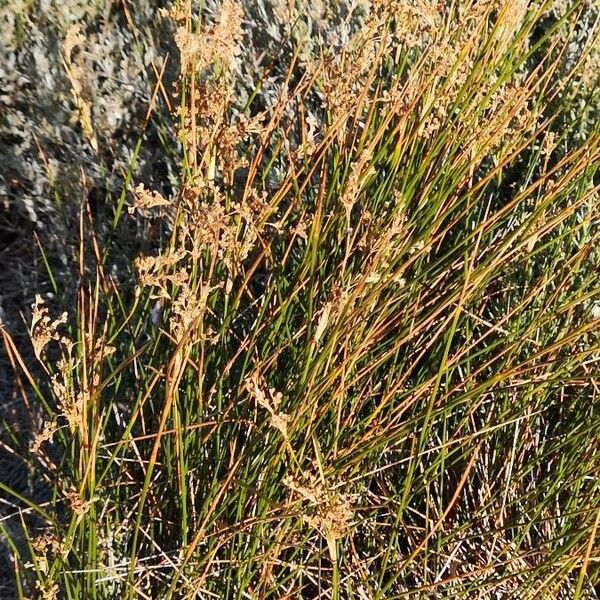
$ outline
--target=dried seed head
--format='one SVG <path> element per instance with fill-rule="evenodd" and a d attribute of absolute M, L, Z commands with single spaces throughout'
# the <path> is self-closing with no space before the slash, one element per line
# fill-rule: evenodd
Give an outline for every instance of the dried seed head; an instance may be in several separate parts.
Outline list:
<path fill-rule="evenodd" d="M 167 9 L 162 7 L 158 9 L 158 13 L 161 18 L 174 20 L 172 21 L 177 22 L 183 22 L 188 17 L 184 2 L 175 2 L 171 8 Z"/>
<path fill-rule="evenodd" d="M 52 321 L 48 314 L 48 310 L 43 301 L 41 295 L 36 295 L 35 301 L 32 307 L 32 320 L 30 332 L 31 339 L 36 357 L 41 361 L 43 352 L 47 345 L 53 340 L 60 340 L 61 338 L 58 332 L 58 327 L 67 322 L 67 314 L 65 311 L 59 319 Z"/>
<path fill-rule="evenodd" d="M 288 414 L 281 412 L 277 413 L 272 413 L 270 419 L 270 425 L 274 428 L 280 431 L 284 438 L 288 438 L 288 426 L 292 418 Z"/>
<path fill-rule="evenodd" d="M 71 373 L 74 367 L 72 361 L 62 358 L 59 364 L 59 372 L 52 377 L 51 384 L 61 415 L 67 419 L 71 433 L 75 433 L 82 425 L 83 404 L 84 398 L 81 394 L 76 394 L 68 383 L 71 378 Z"/>
<path fill-rule="evenodd" d="M 313 473 L 305 473 L 304 481 L 289 475 L 283 479 L 283 484 L 291 490 L 300 496 L 301 499 L 310 503 L 315 506 L 325 503 L 327 500 L 327 493 L 320 478 Z"/>
<path fill-rule="evenodd" d="M 36 589 L 40 592 L 39 600 L 57 600 L 59 591 L 59 584 L 53 584 L 50 582 L 43 582 L 38 580 L 36 583 Z"/>
<path fill-rule="evenodd" d="M 259 373 L 255 373 L 247 378 L 245 384 L 246 389 L 250 395 L 258 405 L 267 410 L 270 414 L 269 422 L 272 427 L 280 431 L 286 440 L 288 436 L 288 428 L 291 418 L 288 414 L 278 410 L 282 402 L 283 396 L 281 392 L 277 392 L 274 388 L 266 388 L 263 381 L 261 383 Z"/>
<path fill-rule="evenodd" d="M 34 438 L 30 446 L 30 451 L 35 454 L 39 452 L 41 447 L 43 443 L 47 442 L 52 441 L 54 434 L 57 430 L 57 425 L 55 421 L 48 421 L 44 423 L 42 430 L 41 430 Z"/>
<path fill-rule="evenodd" d="M 199 35 L 190 32 L 184 27 L 179 27 L 175 35 L 175 41 L 180 52 L 184 71 L 190 65 L 194 65 L 195 69 L 202 70 L 210 66 L 215 62 L 219 62 L 229 68 L 232 64 L 235 57 L 239 52 L 239 45 L 242 32 L 241 27 L 243 12 L 240 6 L 232 0 L 226 0 L 223 4 L 219 18 L 213 26 L 208 28 Z"/>
<path fill-rule="evenodd" d="M 313 473 L 305 474 L 304 483 L 293 477 L 284 478 L 283 483 L 303 501 L 308 502 L 312 508 L 308 509 L 302 518 L 309 525 L 318 531 L 326 539 L 331 557 L 335 560 L 336 552 L 336 541 L 344 537 L 349 531 L 354 514 L 353 503 L 353 497 L 339 492 L 338 489 L 327 489 L 320 477 Z"/>
<path fill-rule="evenodd" d="M 342 495 L 332 497 L 315 515 L 304 517 L 305 522 L 319 531 L 327 541 L 330 554 L 334 561 L 336 555 L 335 542 L 345 536 L 349 531 L 354 514 L 351 502 L 347 498 Z"/>
<path fill-rule="evenodd" d="M 163 255 L 153 256 L 143 256 L 135 259 L 134 264 L 139 274 L 139 284 L 140 288 L 147 287 L 155 287 L 154 297 L 159 298 L 170 298 L 168 287 L 169 282 L 179 286 L 186 281 L 188 276 L 186 271 L 179 269 L 174 271 L 180 261 L 187 255 L 184 249 L 179 249 L 167 253 Z"/>
<path fill-rule="evenodd" d="M 139 184 L 134 191 L 135 205 L 128 208 L 128 212 L 132 214 L 137 210 L 141 212 L 158 207 L 163 207 L 170 206 L 171 202 L 167 200 L 158 192 L 145 189 L 144 184 Z"/>
<path fill-rule="evenodd" d="M 35 566 L 42 574 L 47 575 L 49 571 L 50 561 L 61 554 L 62 548 L 60 541 L 52 532 L 48 530 L 35 537 L 31 541 L 31 545 L 34 551 Z M 56 593 L 58 587 L 54 586 L 48 587 L 38 587 L 42 592 L 42 598 L 56 598 L 52 594 Z M 29 568 L 34 566 L 33 562 L 24 565 Z M 44 590 L 49 594 L 44 596 Z"/>
<path fill-rule="evenodd" d="M 68 78 L 71 85 L 71 90 L 74 102 L 79 114 L 79 120 L 84 133 L 93 149 L 98 152 L 98 142 L 94 130 L 92 122 L 92 117 L 91 94 L 85 67 L 80 57 L 73 59 L 72 54 L 74 48 L 81 45 L 85 42 L 85 38 L 78 24 L 73 24 L 67 32 L 63 45 L 63 61 Z"/>
<path fill-rule="evenodd" d="M 65 496 L 71 508 L 76 515 L 79 520 L 83 518 L 89 511 L 91 506 L 95 500 L 95 498 L 87 501 L 83 501 L 76 489 L 72 488 L 66 492 Z"/>
<path fill-rule="evenodd" d="M 196 333 L 202 331 L 200 320 L 205 312 L 209 296 L 217 288 L 206 285 L 192 287 L 186 283 L 182 285 L 178 295 L 172 304 L 171 313 L 171 317 L 169 321 L 170 331 L 174 338 L 177 342 L 181 341 L 186 334 L 190 333 L 190 341 L 193 342 L 198 339 Z M 211 337 L 211 333 L 207 333 L 204 337 L 207 338 Z M 194 326 L 195 330 L 191 331 Z"/>

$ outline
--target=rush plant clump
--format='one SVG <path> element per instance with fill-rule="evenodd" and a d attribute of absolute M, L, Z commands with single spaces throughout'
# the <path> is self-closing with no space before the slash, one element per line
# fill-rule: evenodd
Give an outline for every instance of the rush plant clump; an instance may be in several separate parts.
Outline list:
<path fill-rule="evenodd" d="M 84 203 L 78 216 L 77 295 L 33 305 L 30 331 L 36 363 L 30 365 L 6 330 L 2 331 L 23 404 L 46 415 L 27 445 L 13 435 L 7 447 L 51 490 L 45 503 L 0 484 L 22 522 L 18 537 L 5 528 L 20 597 L 74 598 L 323 598 L 340 599 L 446 598 L 593 599 L 598 581 L 599 499 L 598 320 L 600 245 L 598 89 L 592 72 L 598 45 L 598 7 L 589 2 L 479 2 L 379 1 L 301 8 L 296 4 L 272 6 L 274 22 L 282 24 L 282 48 L 247 91 L 244 47 L 258 32 L 250 26 L 253 8 L 232 0 L 210 13 L 179 1 L 161 15 L 171 25 L 178 71 L 174 86 L 165 86 L 160 70 L 148 115 L 168 111 L 177 124 L 178 185 L 155 189 L 131 171 L 124 175 L 122 198 L 93 213 Z M 340 33 L 328 48 L 318 38 L 335 25 Z M 65 54 L 75 95 L 80 91 L 69 51 Z M 78 104 L 82 128 L 87 115 L 84 99 Z"/>

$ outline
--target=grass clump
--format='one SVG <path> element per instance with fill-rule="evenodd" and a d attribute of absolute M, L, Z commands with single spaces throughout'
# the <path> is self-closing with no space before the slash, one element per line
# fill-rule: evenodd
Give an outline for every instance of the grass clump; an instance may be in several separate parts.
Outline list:
<path fill-rule="evenodd" d="M 43 598 L 595 598 L 599 520 L 597 442 L 600 432 L 597 398 L 598 326 L 598 94 L 593 67 L 598 61 L 597 9 L 585 2 L 377 2 L 370 6 L 362 27 L 335 52 L 302 46 L 302 11 L 289 7 L 297 52 L 279 56 L 284 79 L 278 98 L 262 94 L 260 86 L 241 103 L 236 96 L 236 66 L 244 58 L 244 7 L 228 0 L 210 22 L 183 3 L 170 11 L 181 67 L 176 99 L 181 155 L 179 189 L 169 198 L 140 184 L 114 204 L 102 225 L 86 205 L 80 211 L 79 287 L 68 314 L 54 319 L 41 301 L 34 306 L 31 335 L 39 367 L 31 368 L 5 331 L 4 339 L 26 403 L 43 406 L 46 421 L 28 448 L 13 436 L 13 450 L 51 490 L 45 503 L 12 492 L 24 534 L 9 536 L 21 598 L 37 590 Z M 129 266 L 133 285 L 109 267 L 122 256 L 133 221 L 157 233 Z M 169 95 L 158 81 L 156 95 Z"/>

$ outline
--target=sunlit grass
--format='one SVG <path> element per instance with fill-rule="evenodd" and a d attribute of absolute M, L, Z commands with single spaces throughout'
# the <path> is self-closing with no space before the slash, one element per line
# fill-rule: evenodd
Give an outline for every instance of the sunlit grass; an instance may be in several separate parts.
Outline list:
<path fill-rule="evenodd" d="M 180 189 L 172 199 L 132 185 L 106 218 L 113 230 L 105 237 L 90 210 L 80 212 L 79 293 L 63 324 L 38 302 L 30 334 L 42 368 L 31 369 L 5 332 L 3 336 L 26 402 L 42 405 L 48 422 L 29 449 L 14 438 L 14 450 L 53 491 L 46 504 L 14 494 L 27 543 L 13 543 L 16 575 L 23 599 L 37 589 L 43 598 L 591 598 L 597 580 L 599 505 L 597 445 L 600 429 L 597 400 L 598 322 L 598 92 L 588 72 L 599 47 L 594 10 L 577 2 L 561 14 L 547 3 L 507 3 L 385 4 L 337 57 L 324 53 L 309 64 L 292 55 L 284 92 L 272 106 L 264 106 L 259 91 L 242 107 L 235 102 L 232 64 L 243 48 L 241 13 L 235 3 L 225 2 L 219 22 L 208 26 L 184 9 L 174 15 L 181 61 L 178 101 L 182 149 Z M 131 261 L 132 285 L 119 284 L 110 266 L 130 240 L 125 239 L 134 218 L 161 228 L 154 252 Z"/>

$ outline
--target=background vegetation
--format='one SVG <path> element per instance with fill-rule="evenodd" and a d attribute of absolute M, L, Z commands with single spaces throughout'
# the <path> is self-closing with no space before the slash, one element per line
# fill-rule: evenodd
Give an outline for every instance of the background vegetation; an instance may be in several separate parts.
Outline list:
<path fill-rule="evenodd" d="M 52 599 L 157 598 L 482 598 L 597 598 L 600 510 L 598 483 L 599 235 L 598 7 L 591 2 L 397 1 L 321 3 L 176 3 L 167 7 L 124 1 L 104 3 L 23 2 L 2 8 L 8 34 L 1 116 L 4 255 L 13 257 L 5 271 L 3 340 L 7 374 L 3 432 L 2 529 L 15 597 Z"/>

